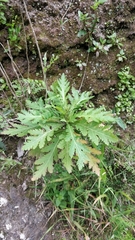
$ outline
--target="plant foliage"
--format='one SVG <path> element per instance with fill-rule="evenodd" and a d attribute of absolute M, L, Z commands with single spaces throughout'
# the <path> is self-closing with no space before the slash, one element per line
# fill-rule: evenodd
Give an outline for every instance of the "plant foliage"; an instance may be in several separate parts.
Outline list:
<path fill-rule="evenodd" d="M 7 19 L 6 19 L 5 15 L 6 7 L 6 2 L 7 4 L 8 0 L 0 0 L 0 24 L 6 24 Z"/>
<path fill-rule="evenodd" d="M 23 110 L 18 115 L 19 124 L 14 124 L 13 127 L 3 132 L 11 136 L 16 135 L 19 137 L 26 136 L 26 140 L 23 149 L 26 150 L 32 150 L 33 154 L 38 158 L 35 162 L 36 168 L 33 178 L 35 180 L 45 175 L 48 170 L 51 174 L 53 171 L 54 164 L 61 161 L 63 165 L 70 174 L 77 164 L 78 169 L 81 170 L 86 163 L 98 176 L 101 173 L 98 165 L 99 161 L 97 157 L 100 153 L 100 151 L 93 147 L 99 144 L 100 141 L 107 145 L 116 142 L 117 138 L 114 134 L 111 125 L 116 122 L 116 120 L 110 111 L 107 111 L 102 107 L 94 109 L 89 107 L 89 101 L 92 97 L 90 92 L 85 92 L 81 93 L 73 87 L 70 89 L 70 84 L 67 80 L 64 74 L 62 74 L 61 78 L 52 84 L 51 89 L 48 93 L 48 96 L 44 103 L 42 98 L 35 102 L 27 101 L 28 110 Z"/>
<path fill-rule="evenodd" d="M 135 117 L 133 113 L 134 113 L 135 107 L 134 108 L 135 96 L 135 78 L 134 76 L 130 74 L 130 68 L 126 66 L 127 67 L 122 68 L 118 73 L 119 80 L 118 84 L 118 88 L 119 92 L 118 96 L 116 97 L 118 101 L 117 102 L 115 106 L 116 113 L 119 115 L 120 114 L 123 112 L 125 113 L 125 119 L 127 123 L 131 124 L 135 121 Z"/>

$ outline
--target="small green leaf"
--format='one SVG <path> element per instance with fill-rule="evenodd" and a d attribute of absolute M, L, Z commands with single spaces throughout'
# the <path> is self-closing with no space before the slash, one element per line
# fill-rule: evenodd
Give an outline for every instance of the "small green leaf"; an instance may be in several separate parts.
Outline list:
<path fill-rule="evenodd" d="M 84 30 L 79 30 L 78 35 L 77 33 L 77 37 L 81 37 L 86 35 L 88 33 Z"/>
<path fill-rule="evenodd" d="M 118 117 L 117 119 L 116 117 L 116 121 L 119 126 L 124 130 L 125 130 L 127 126 L 126 125 L 121 118 Z"/>

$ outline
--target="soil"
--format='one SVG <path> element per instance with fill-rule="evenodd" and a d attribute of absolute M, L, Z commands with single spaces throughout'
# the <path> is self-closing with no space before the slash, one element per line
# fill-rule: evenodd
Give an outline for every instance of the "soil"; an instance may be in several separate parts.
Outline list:
<path fill-rule="evenodd" d="M 21 26 L 21 31 L 18 36 L 16 41 L 12 41 L 12 34 L 9 38 L 8 28 L 5 24 L 0 24 L 0 60 L 7 76 L 11 81 L 18 78 L 24 78 L 39 79 L 43 79 L 42 69 L 37 44 L 38 43 L 39 48 L 42 59 L 46 51 L 48 64 L 53 54 L 58 55 L 58 59 L 47 72 L 47 78 L 48 86 L 64 72 L 68 80 L 77 88 L 81 87 L 81 91 L 92 91 L 95 97 L 95 103 L 97 106 L 104 105 L 108 108 L 113 108 L 116 102 L 118 77 L 117 74 L 120 69 L 125 66 L 129 66 L 133 75 L 135 76 L 135 0 L 108 0 L 98 8 L 97 13 L 90 7 L 95 2 L 91 0 L 24 0 L 10 0 L 7 4 L 7 10 L 5 14 L 8 22 L 12 25 L 12 20 L 15 20 L 15 26 Z M 58 239 L 55 231 L 44 235 L 49 227 L 48 222 L 53 209 L 44 199 L 36 202 L 30 187 L 33 184 L 30 177 L 21 172 L 21 177 L 18 177 L 18 171 L 13 168 L 11 173 L 7 176 L 6 172 L 0 173 L 0 239 L 11 240 L 16 240 L 20 239 L 25 240 L 49 240 Z M 95 30 L 92 35 L 96 41 L 100 37 L 105 37 L 112 32 L 116 32 L 118 37 L 123 45 L 122 49 L 125 51 L 127 60 L 120 62 L 117 61 L 117 55 L 120 51 L 118 47 L 114 47 L 109 50 L 107 54 L 101 53 L 88 53 L 87 35 L 79 38 L 76 34 L 84 27 L 83 23 L 79 21 L 78 11 L 89 14 L 91 23 L 93 20 L 93 15 L 96 14 L 98 19 Z M 15 140 L 15 146 L 7 143 L 7 152 L 4 154 L 16 157 L 17 143 Z M 1 98 L 0 103 L 1 112 L 4 103 L 2 90 L 0 93 Z M 76 61 L 80 61 L 87 66 L 78 67 Z M 133 132 L 133 125 L 127 131 Z M 4 77 L 1 70 L 0 78 Z M 7 38 L 9 42 L 7 45 Z M 26 190 L 24 188 L 26 183 Z"/>

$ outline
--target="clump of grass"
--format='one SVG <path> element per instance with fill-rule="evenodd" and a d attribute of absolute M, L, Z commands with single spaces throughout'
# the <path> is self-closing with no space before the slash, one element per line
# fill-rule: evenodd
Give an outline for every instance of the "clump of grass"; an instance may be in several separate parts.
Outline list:
<path fill-rule="evenodd" d="M 133 140 L 131 146 L 127 146 L 125 142 L 122 150 L 112 146 L 105 150 L 106 155 L 101 157 L 101 164 L 100 162 L 101 172 L 100 177 L 98 177 L 86 168 L 81 171 L 74 170 L 71 175 L 67 172 L 58 164 L 55 165 L 54 174 L 52 175 L 48 174 L 43 178 L 45 187 L 42 192 L 42 196 L 46 199 L 52 202 L 55 210 L 52 218 L 56 214 L 59 219 L 60 223 L 58 232 L 62 232 L 67 231 L 64 239 L 81 239 L 82 235 L 85 240 L 91 239 L 95 240 L 110 239 L 133 240 L 134 225 L 134 219 L 135 213 L 134 206 L 135 202 L 134 199 L 135 193 L 133 189 L 135 176 L 134 167 L 132 166 L 134 157 L 135 155 L 134 142 Z M 71 238 L 69 238 L 67 232 L 70 232 Z M 132 190 L 129 192 L 129 185 Z M 100 145 L 100 151 L 103 145 Z M 130 168 L 128 167 L 130 162 Z"/>

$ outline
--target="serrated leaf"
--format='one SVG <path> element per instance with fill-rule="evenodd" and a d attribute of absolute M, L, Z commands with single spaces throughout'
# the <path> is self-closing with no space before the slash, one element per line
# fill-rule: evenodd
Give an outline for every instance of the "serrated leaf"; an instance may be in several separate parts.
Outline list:
<path fill-rule="evenodd" d="M 99 149 L 89 147 L 91 153 L 95 155 L 100 155 L 101 153 L 101 151 L 97 150 Z"/>
<path fill-rule="evenodd" d="M 78 129 L 84 137 L 87 136 L 88 132 L 88 129 L 89 125 L 85 119 L 81 119 L 79 120 L 75 123 L 75 127 L 77 131 Z"/>
<path fill-rule="evenodd" d="M 14 124 L 13 129 L 9 129 L 4 133 L 11 135 L 23 136 L 27 135 L 24 147 L 25 150 L 32 150 L 33 154 L 40 158 L 34 163 L 37 165 L 37 169 L 33 177 L 33 181 L 45 175 L 47 171 L 52 172 L 54 162 L 60 160 L 69 173 L 72 171 L 72 166 L 76 164 L 80 170 L 83 168 L 84 164 L 88 163 L 90 168 L 97 174 L 99 175 L 99 169 L 98 165 L 99 161 L 95 156 L 101 153 L 94 148 L 90 148 L 91 143 L 98 145 L 100 140 L 107 144 L 117 141 L 117 137 L 113 134 L 109 124 L 115 123 L 116 121 L 111 112 L 106 110 L 102 107 L 97 109 L 89 108 L 87 104 L 91 97 L 89 92 L 85 92 L 81 93 L 77 90 L 73 88 L 70 94 L 69 93 L 70 85 L 63 73 L 60 79 L 52 84 L 51 90 L 47 92 L 48 96 L 45 102 L 41 99 L 40 99 L 35 102 L 27 101 L 28 111 L 24 110 L 18 115 L 19 124 Z M 107 121 L 108 126 L 105 125 Z"/>
<path fill-rule="evenodd" d="M 85 145 L 80 143 L 77 136 L 76 136 L 72 127 L 68 125 L 67 128 L 68 132 L 70 136 L 69 154 L 71 158 L 72 158 L 75 153 L 78 159 L 77 164 L 80 171 L 83 168 L 84 164 L 84 162 L 88 160 L 87 152 L 88 150 Z"/>
<path fill-rule="evenodd" d="M 8 134 L 9 136 L 13 136 L 15 135 L 19 137 L 26 136 L 29 132 L 31 129 L 35 129 L 37 126 L 37 124 L 32 124 L 27 126 L 16 124 L 13 125 L 14 128 L 10 128 L 4 131 L 3 130 L 3 134 L 7 134 L 6 135 Z"/>
<path fill-rule="evenodd" d="M 107 145 L 112 142 L 113 143 L 117 142 L 118 140 L 117 136 L 115 136 L 111 130 L 106 127 L 102 126 L 104 127 L 101 127 L 96 123 L 93 122 L 89 124 L 88 135 L 89 139 L 94 143 L 97 145 L 98 145 L 100 140 L 104 142 Z"/>
<path fill-rule="evenodd" d="M 92 167 L 93 172 L 95 172 L 99 177 L 100 175 L 100 169 L 98 165 L 99 161 L 100 163 L 99 159 L 90 154 L 89 156 L 89 160 L 90 159 L 88 163 L 89 165 L 90 170 Z"/>
<path fill-rule="evenodd" d="M 34 102 L 30 101 L 31 100 L 26 100 L 26 106 L 31 109 L 38 110 L 42 110 L 44 107 L 44 102 L 42 98 L 38 98 L 40 99 Z"/>
<path fill-rule="evenodd" d="M 83 112 L 79 112 L 81 113 L 77 115 L 80 117 L 81 117 L 85 118 L 87 122 L 93 122 L 91 121 L 98 122 L 114 122 L 112 123 L 116 122 L 116 120 L 111 111 L 106 111 L 105 112 L 104 107 L 101 107 L 96 109 L 92 108 L 91 108 Z"/>
<path fill-rule="evenodd" d="M 25 111 L 27 110 L 22 110 L 22 112 L 18 114 L 18 119 L 22 122 L 20 123 L 26 124 L 30 122 L 34 124 L 37 124 L 40 120 L 41 122 L 42 116 L 42 115 L 38 113 L 38 114 L 33 110 L 30 111 L 32 112 Z"/>
<path fill-rule="evenodd" d="M 30 130 L 29 132 L 31 136 L 28 136 L 26 139 L 26 141 L 23 147 L 24 150 L 36 149 L 38 146 L 40 149 L 44 148 L 44 146 L 46 142 L 47 140 L 47 142 L 51 141 L 52 138 L 54 134 L 54 131 L 58 130 L 61 125 L 59 124 L 57 124 L 53 126 L 53 123 L 51 127 L 49 126 L 45 126 L 44 129 L 38 129 Z"/>
<path fill-rule="evenodd" d="M 35 165 L 37 165 L 36 170 L 32 178 L 33 182 L 34 181 L 38 179 L 42 177 L 40 176 L 45 176 L 47 171 L 51 173 L 53 172 L 53 164 L 54 160 L 55 160 L 59 159 L 57 157 L 58 152 L 57 154 L 57 145 L 59 141 L 59 139 L 55 139 L 54 142 L 53 142 L 46 147 L 44 149 L 44 156 L 43 156 L 37 160 L 35 161 Z"/>
<path fill-rule="evenodd" d="M 23 148 L 24 150 L 28 150 L 37 148 L 38 145 L 41 150 L 44 146 L 47 138 L 51 131 L 51 136 L 53 135 L 53 131 L 49 129 L 50 130 L 45 132 L 42 130 L 35 129 L 37 130 L 30 131 L 30 134 L 33 136 L 29 136 L 26 138 L 26 142 L 24 144 Z"/>
<path fill-rule="evenodd" d="M 65 142 L 64 140 L 62 141 L 61 142 L 59 146 L 61 149 L 60 154 L 59 152 L 59 157 L 62 161 L 64 166 L 69 173 L 73 172 L 72 171 L 72 166 L 73 162 L 72 164 L 72 159 L 69 155 L 69 142 Z"/>
<path fill-rule="evenodd" d="M 88 102 L 92 97 L 91 95 L 90 97 L 90 92 L 83 92 L 81 93 L 73 87 L 72 88 L 72 94 L 68 94 L 68 98 L 70 101 L 71 105 L 70 110 L 72 111 L 74 108 L 75 110 L 80 108 L 84 106 L 86 109 L 86 105 Z"/>
<path fill-rule="evenodd" d="M 98 164 L 100 161 L 99 159 L 92 155 L 100 155 L 101 153 L 100 151 L 94 148 L 88 146 L 86 150 L 88 158 L 88 162 L 87 159 L 84 163 L 86 164 L 87 162 L 89 165 L 90 170 L 92 167 L 93 172 L 95 172 L 99 177 L 100 173 L 100 169 L 98 165 Z M 79 140 L 80 142 L 84 144 L 88 144 L 88 142 L 84 140 L 80 139 Z"/>
<path fill-rule="evenodd" d="M 66 97 L 68 92 L 70 88 L 69 82 L 67 80 L 65 74 L 62 74 L 60 79 L 58 81 L 57 92 L 58 90 L 59 96 L 61 99 L 63 104 L 63 108 L 66 104 L 67 106 L 67 97 Z"/>

